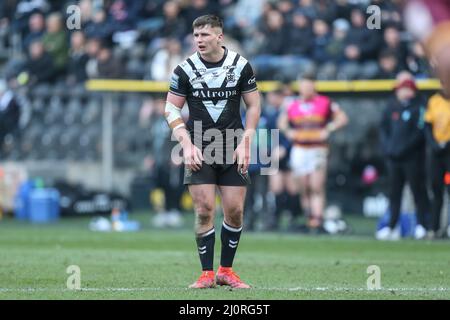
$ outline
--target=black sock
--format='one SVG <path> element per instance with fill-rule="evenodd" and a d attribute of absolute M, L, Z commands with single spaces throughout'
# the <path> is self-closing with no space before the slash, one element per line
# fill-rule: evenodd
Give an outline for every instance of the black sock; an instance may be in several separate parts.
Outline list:
<path fill-rule="evenodd" d="M 286 205 L 286 195 L 285 193 L 275 194 L 275 204 L 276 208 L 275 209 L 275 213 L 276 219 L 279 219 L 281 215 L 281 212 L 285 209 Z"/>
<path fill-rule="evenodd" d="M 288 197 L 288 201 L 287 199 L 289 210 L 291 211 L 292 217 L 298 217 L 300 214 L 301 209 L 300 206 L 300 198 L 299 194 L 289 194 Z"/>
<path fill-rule="evenodd" d="M 201 234 L 197 234 L 196 238 L 197 246 L 202 267 L 202 271 L 208 271 L 213 270 L 214 249 L 215 239 L 215 232 L 214 228 L 209 231 L 205 233 Z"/>
<path fill-rule="evenodd" d="M 231 267 L 233 263 L 234 258 L 237 248 L 242 230 L 242 227 L 237 228 L 231 227 L 224 222 L 223 223 L 221 233 L 222 250 L 221 253 L 221 261 L 220 265 L 223 267 Z"/>

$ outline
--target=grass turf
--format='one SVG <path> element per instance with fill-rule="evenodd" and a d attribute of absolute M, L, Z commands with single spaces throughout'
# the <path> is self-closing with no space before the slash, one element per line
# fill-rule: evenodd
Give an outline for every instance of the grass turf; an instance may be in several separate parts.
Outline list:
<path fill-rule="evenodd" d="M 340 236 L 311 236 L 295 234 L 258 233 L 243 232 L 234 268 L 246 282 L 254 286 L 251 290 L 231 290 L 223 287 L 205 290 L 192 290 L 185 288 L 199 276 L 199 263 L 192 231 L 188 228 L 180 230 L 156 230 L 149 227 L 148 216 L 138 215 L 145 227 L 140 231 L 135 233 L 102 233 L 88 231 L 88 219 L 65 219 L 54 225 L 36 226 L 7 219 L 0 222 L 0 299 L 237 299 L 450 299 L 450 241 L 423 241 L 405 240 L 398 242 L 377 242 L 371 236 L 359 234 Z M 69 265 L 78 265 L 81 270 L 81 291 L 67 290 L 66 282 L 69 275 L 65 271 Z M 368 265 L 378 265 L 381 270 L 381 290 L 367 290 Z M 354 220 L 355 229 L 369 231 L 373 229 L 375 221 L 360 218 Z M 215 265 L 220 261 L 220 238 L 217 233 Z"/>

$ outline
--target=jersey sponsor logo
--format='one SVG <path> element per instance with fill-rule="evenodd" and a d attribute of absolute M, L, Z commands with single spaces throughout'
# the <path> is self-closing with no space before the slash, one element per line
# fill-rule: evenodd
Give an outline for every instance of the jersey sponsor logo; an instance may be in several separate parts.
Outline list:
<path fill-rule="evenodd" d="M 179 76 L 175 74 L 173 74 L 170 81 L 170 87 L 174 89 L 179 89 Z"/>
<path fill-rule="evenodd" d="M 235 89 L 228 90 L 222 89 L 197 89 L 192 92 L 192 95 L 197 98 L 200 98 L 208 100 L 215 99 L 227 99 L 233 96 L 237 96 L 239 92 Z"/>
<path fill-rule="evenodd" d="M 250 85 L 256 83 L 256 79 L 254 76 L 248 80 L 248 84 Z"/>

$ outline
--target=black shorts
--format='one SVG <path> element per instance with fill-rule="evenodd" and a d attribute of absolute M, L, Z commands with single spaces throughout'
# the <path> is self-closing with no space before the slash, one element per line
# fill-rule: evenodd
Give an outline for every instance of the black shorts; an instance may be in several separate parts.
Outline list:
<path fill-rule="evenodd" d="M 286 157 L 281 158 L 279 164 L 279 170 L 284 172 L 285 171 L 290 171 L 291 169 L 289 163 L 289 157 L 285 156 Z"/>
<path fill-rule="evenodd" d="M 279 159 L 279 170 L 284 172 L 287 171 L 291 171 L 291 168 L 289 162 L 290 157 L 290 153 L 292 148 L 290 145 L 287 149 L 286 153 L 283 157 Z"/>
<path fill-rule="evenodd" d="M 237 169 L 237 164 L 229 165 L 231 164 L 206 164 L 204 161 L 200 170 L 198 171 L 193 171 L 185 166 L 184 171 L 184 185 L 208 184 L 212 184 L 224 186 L 245 186 L 251 183 L 250 177 L 248 173 L 244 174 L 239 173 Z"/>

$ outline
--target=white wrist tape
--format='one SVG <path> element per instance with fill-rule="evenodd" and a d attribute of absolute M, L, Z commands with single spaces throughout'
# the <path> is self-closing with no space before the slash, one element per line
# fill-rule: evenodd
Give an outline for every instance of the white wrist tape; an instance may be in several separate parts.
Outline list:
<path fill-rule="evenodd" d="M 185 125 L 181 115 L 181 109 L 177 107 L 173 104 L 167 101 L 166 100 L 165 111 L 165 116 L 170 128 L 173 130 L 175 130 L 181 127 L 184 127 Z"/>

